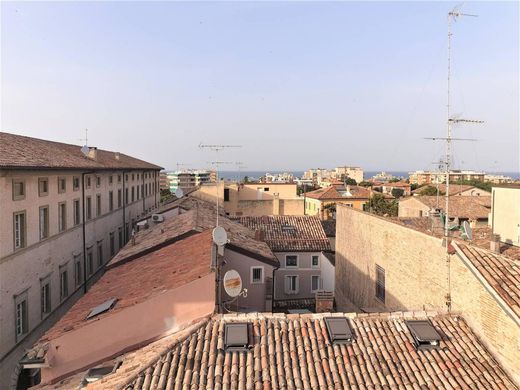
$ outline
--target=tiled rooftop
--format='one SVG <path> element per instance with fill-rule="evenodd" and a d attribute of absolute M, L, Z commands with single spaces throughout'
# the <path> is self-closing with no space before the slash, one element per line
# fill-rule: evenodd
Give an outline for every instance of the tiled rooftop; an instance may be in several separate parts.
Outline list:
<path fill-rule="evenodd" d="M 109 270 L 92 286 L 86 295 L 82 296 L 62 318 L 52 327 L 48 330 L 39 343 L 54 339 L 66 332 L 79 328 L 89 323 L 86 318 L 92 309 L 112 298 L 118 299 L 117 304 L 109 311 L 95 317 L 98 319 L 105 316 L 109 316 L 127 307 L 135 305 L 162 293 L 166 290 L 172 289 L 191 282 L 210 273 L 212 239 L 210 230 L 187 238 Z"/>
<path fill-rule="evenodd" d="M 520 260 L 515 260 L 502 255 L 496 254 L 490 251 L 479 248 L 459 242 L 456 242 L 457 246 L 493 289 L 506 303 L 520 320 Z"/>
<path fill-rule="evenodd" d="M 85 156 L 81 151 L 81 147 L 77 145 L 68 144 L 50 141 L 8 133 L 0 132 L 0 168 L 75 169 L 103 170 L 104 169 L 143 169 L 158 170 L 162 169 L 161 167 L 127 155 L 119 153 L 119 158 L 116 158 L 116 152 L 97 149 L 96 154 L 96 159 L 92 159 Z"/>
<path fill-rule="evenodd" d="M 323 317 L 331 314 L 306 314 L 302 315 L 258 314 L 216 316 L 187 330 L 165 338 L 123 357 L 123 363 L 116 372 L 88 386 L 87 389 L 202 389 L 368 389 L 372 388 L 435 389 L 514 389 L 518 388 L 473 333 L 461 316 L 417 312 L 413 313 L 354 314 L 336 313 L 332 316 L 348 317 L 354 336 L 351 346 L 331 344 Z M 442 338 L 439 349 L 417 350 L 405 320 L 429 318 Z M 246 322 L 252 325 L 251 349 L 247 351 L 224 351 L 224 325 L 230 322 Z M 58 384 L 47 388 L 63 388 Z"/>
<path fill-rule="evenodd" d="M 487 219 L 491 209 L 491 197 L 455 196 L 457 197 L 449 197 L 449 210 L 450 218 L 454 217 L 476 219 Z M 414 196 L 416 197 L 404 199 L 403 202 L 405 202 L 409 199 L 416 200 L 431 208 L 438 208 L 443 211 L 445 207 L 445 202 L 444 198 L 438 198 L 435 196 Z"/>
<path fill-rule="evenodd" d="M 369 199 L 371 194 L 370 190 L 364 187 L 358 186 L 347 186 L 352 196 L 342 195 L 341 191 L 342 192 L 348 190 L 344 187 L 332 186 L 328 187 L 322 188 L 306 193 L 305 196 L 310 198 L 322 200 L 335 200 L 348 198 L 353 199 Z"/>
<path fill-rule="evenodd" d="M 468 190 L 475 189 L 476 189 L 476 187 L 471 185 L 451 184 L 450 185 L 450 196 L 455 195 L 457 195 Z M 422 191 L 424 191 L 427 187 L 431 187 L 435 189 L 438 187 L 441 194 L 445 194 L 446 192 L 446 185 L 444 184 L 428 184 L 430 185 L 423 186 L 416 189 L 412 191 L 413 194 L 417 194 L 420 195 Z M 481 191 L 483 190 L 478 190 Z"/>
<path fill-rule="evenodd" d="M 330 250 L 330 244 L 322 226 L 319 218 L 314 216 L 261 216 L 257 217 L 240 217 L 235 219 L 253 231 L 263 231 L 265 241 L 273 251 L 277 252 L 284 251 L 325 251 Z"/>

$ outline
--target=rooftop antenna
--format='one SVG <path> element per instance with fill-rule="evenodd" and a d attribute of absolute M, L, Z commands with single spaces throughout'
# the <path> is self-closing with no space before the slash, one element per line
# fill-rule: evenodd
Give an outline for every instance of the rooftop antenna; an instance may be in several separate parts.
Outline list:
<path fill-rule="evenodd" d="M 177 170 L 177 172 L 179 172 L 179 168 L 182 166 L 189 166 L 190 164 L 185 163 L 181 163 L 177 162 L 176 164 Z"/>
<path fill-rule="evenodd" d="M 238 172 L 238 183 L 240 183 L 241 179 L 241 169 L 246 167 L 243 162 L 237 161 L 235 164 L 237 168 Z"/>
<path fill-rule="evenodd" d="M 216 160 L 217 161 L 208 162 L 216 167 L 216 206 L 217 210 L 216 221 L 216 227 L 220 226 L 219 225 L 219 168 L 221 164 L 231 164 L 231 162 L 220 161 Z M 215 151 L 218 158 L 218 152 L 224 149 L 233 148 L 241 148 L 241 145 L 217 144 L 203 144 L 202 141 L 199 145 L 199 148 L 204 149 L 209 149 Z"/>
<path fill-rule="evenodd" d="M 84 145 L 82 146 L 81 151 L 84 155 L 87 155 L 89 151 L 88 142 L 88 130 L 89 129 L 85 128 L 85 138 L 79 139 L 80 141 L 84 141 Z"/>

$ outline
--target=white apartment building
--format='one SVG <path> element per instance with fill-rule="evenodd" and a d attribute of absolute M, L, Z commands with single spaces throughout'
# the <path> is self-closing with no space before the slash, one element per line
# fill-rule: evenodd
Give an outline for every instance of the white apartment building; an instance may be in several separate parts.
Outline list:
<path fill-rule="evenodd" d="M 191 190 L 205 183 L 214 182 L 216 179 L 214 171 L 200 170 L 185 170 L 181 171 L 169 172 L 166 173 L 169 184 L 170 191 L 173 193 L 179 188 L 186 192 Z"/>
<path fill-rule="evenodd" d="M 311 169 L 304 172 L 303 179 L 308 179 L 312 180 L 313 184 L 320 185 L 323 180 L 328 179 L 326 180 L 335 179 L 340 181 L 344 181 L 348 178 L 354 179 L 358 184 L 364 180 L 364 173 L 363 169 L 359 167 L 345 166 L 341 166 L 333 169 L 322 169 L 324 168 Z"/>
<path fill-rule="evenodd" d="M 104 266 L 130 238 L 133 221 L 158 206 L 159 198 L 159 166 L 120 153 L 90 148 L 83 153 L 79 146 L 48 141 L 0 132 L 0 384 L 2 389 L 26 388 L 31 385 L 31 370 L 20 370 L 18 363 L 27 349 L 48 330 L 103 272 Z"/>

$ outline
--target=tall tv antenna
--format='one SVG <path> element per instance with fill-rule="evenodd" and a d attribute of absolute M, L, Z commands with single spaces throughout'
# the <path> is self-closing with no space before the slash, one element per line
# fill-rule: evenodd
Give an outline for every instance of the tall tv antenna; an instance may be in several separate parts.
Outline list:
<path fill-rule="evenodd" d="M 241 170 L 244 168 L 246 168 L 245 164 L 242 162 L 238 161 L 234 163 L 237 168 L 238 172 L 238 183 L 240 183 L 241 179 Z"/>
<path fill-rule="evenodd" d="M 83 141 L 84 143 L 82 147 L 81 148 L 81 152 L 86 156 L 87 156 L 89 151 L 88 142 L 88 130 L 89 129 L 85 128 L 85 138 L 79 139 L 79 141 Z"/>

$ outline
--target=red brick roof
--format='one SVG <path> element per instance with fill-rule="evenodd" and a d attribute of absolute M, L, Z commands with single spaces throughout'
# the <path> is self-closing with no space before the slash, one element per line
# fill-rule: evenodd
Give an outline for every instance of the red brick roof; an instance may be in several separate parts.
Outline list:
<path fill-rule="evenodd" d="M 211 230 L 197 234 L 131 261 L 108 270 L 91 288 L 84 296 L 80 298 L 64 316 L 50 329 L 46 333 L 39 342 L 43 342 L 57 338 L 64 333 L 82 327 L 90 322 L 85 319 L 92 309 L 112 298 L 119 299 L 113 309 L 95 317 L 98 319 L 112 314 L 161 294 L 165 290 L 173 289 L 198 279 L 210 273 L 210 267 L 212 252 L 212 243 Z"/>
<path fill-rule="evenodd" d="M 470 190 L 476 188 L 475 186 L 468 185 L 452 184 L 454 183 L 450 184 L 450 196 L 453 195 L 457 195 L 468 190 Z M 428 187 L 433 187 L 431 188 L 437 189 L 437 185 L 435 184 L 431 184 L 429 185 L 423 186 L 416 189 L 411 192 L 414 194 L 419 194 Z M 446 185 L 444 184 L 438 184 L 439 191 L 442 193 L 446 193 Z M 478 190 L 481 191 L 485 191 L 483 190 Z"/>
<path fill-rule="evenodd" d="M 93 170 L 116 169 L 137 169 L 158 170 L 162 169 L 160 166 L 120 153 L 118 159 L 115 152 L 97 149 L 95 159 L 88 158 L 80 151 L 81 147 L 77 145 L 68 144 L 50 141 L 7 133 L 0 132 L 0 168 L 8 168 L 19 169 L 23 168 L 42 169 L 84 169 Z"/>
<path fill-rule="evenodd" d="M 496 254 L 490 251 L 470 245 L 467 245 L 460 242 L 456 242 L 456 246 L 460 249 L 459 251 L 466 257 L 482 276 L 491 287 L 505 302 L 516 315 L 520 321 L 520 261 L 512 259 L 502 255 Z"/>
<path fill-rule="evenodd" d="M 87 389 L 171 389 L 175 388 L 234 389 L 363 389 L 367 388 L 452 389 L 478 388 L 487 389 L 519 389 L 471 330 L 463 318 L 455 315 L 427 315 L 423 313 L 346 314 L 338 313 L 332 315 L 348 318 L 354 335 L 352 345 L 333 345 L 329 339 L 323 315 L 293 315 L 252 313 L 248 315 L 233 315 L 217 316 L 190 329 L 192 333 L 184 332 L 165 338 L 123 357 L 121 366 L 116 372 L 88 386 Z M 430 319 L 441 336 L 441 349 L 416 350 L 412 336 L 405 322 L 406 319 Z M 251 347 L 249 351 L 229 352 L 224 350 L 224 325 L 231 322 L 246 322 L 252 325 Z"/>
<path fill-rule="evenodd" d="M 371 192 L 364 187 L 358 186 L 348 186 L 349 189 L 352 196 L 342 195 L 339 191 L 346 191 L 346 187 L 328 186 L 330 187 L 321 188 L 317 190 L 306 193 L 305 196 L 311 198 L 321 200 L 327 200 L 350 199 L 369 199 Z"/>
<path fill-rule="evenodd" d="M 385 182 L 387 183 L 382 183 L 381 186 L 390 187 L 402 188 L 406 188 L 411 187 L 410 183 L 404 182 Z"/>
<path fill-rule="evenodd" d="M 487 219 L 490 212 L 491 204 L 491 197 L 456 196 L 458 197 L 449 197 L 449 214 L 450 218 L 456 217 L 474 219 Z M 407 202 L 407 199 L 416 200 L 431 208 L 437 208 L 437 204 L 439 209 L 444 211 L 445 207 L 445 198 L 439 198 L 438 200 L 436 196 L 417 196 L 405 199 L 403 202 Z"/>
<path fill-rule="evenodd" d="M 325 251 L 330 250 L 330 244 L 319 218 L 314 216 L 262 216 L 258 217 L 242 217 L 236 218 L 239 222 L 254 231 L 259 230 L 264 232 L 265 241 L 273 251 L 277 252 L 282 251 Z"/>

